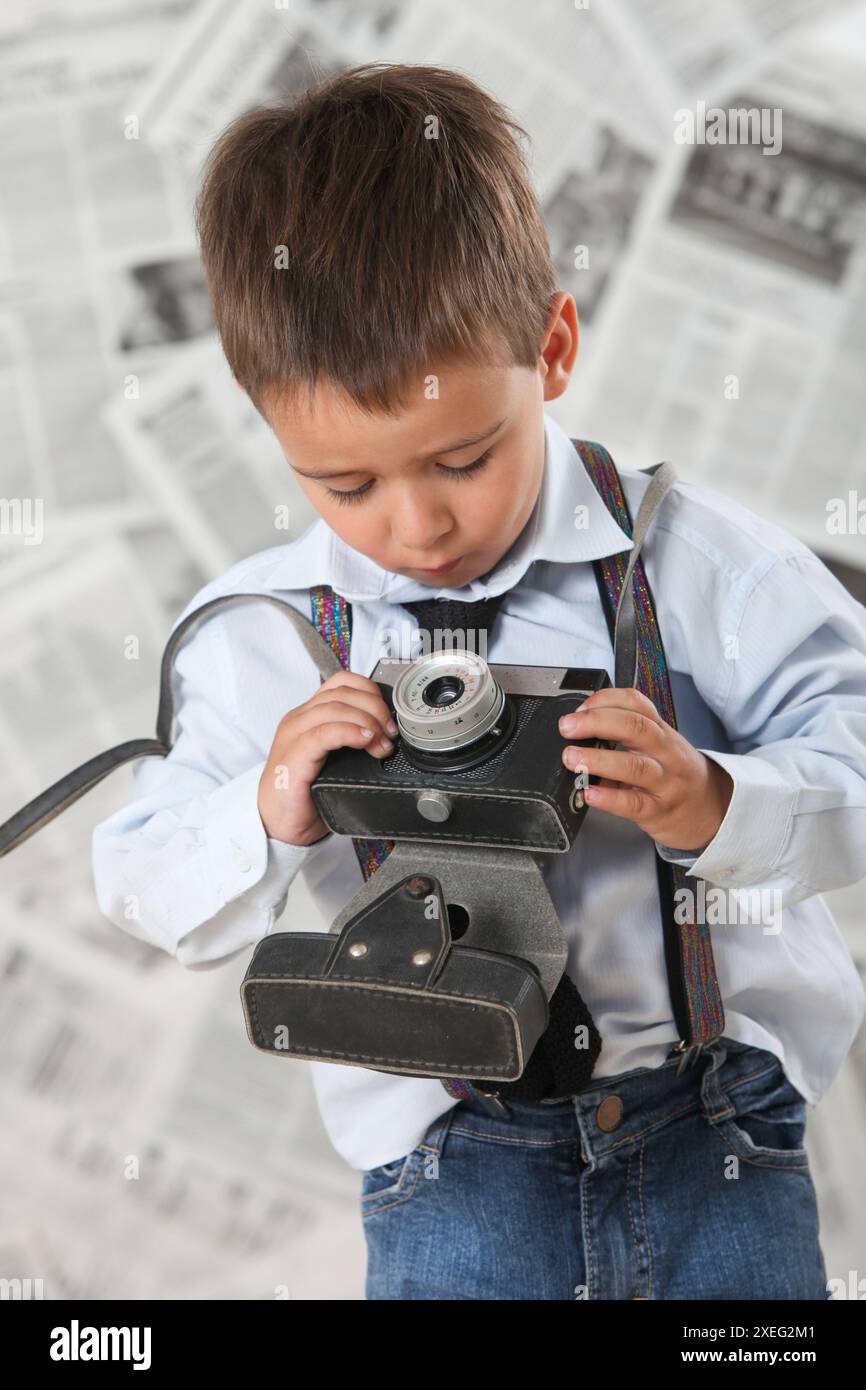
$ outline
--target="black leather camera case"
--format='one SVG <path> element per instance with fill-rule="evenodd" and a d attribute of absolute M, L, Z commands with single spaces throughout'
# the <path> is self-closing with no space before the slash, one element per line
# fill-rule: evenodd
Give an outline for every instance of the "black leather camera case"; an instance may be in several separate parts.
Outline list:
<path fill-rule="evenodd" d="M 549 1020 L 548 1003 L 535 966 L 519 957 L 462 946 L 451 938 L 445 901 L 438 879 L 413 876 L 404 879 L 347 922 L 341 933 L 284 932 L 263 939 L 256 948 L 240 990 L 249 1040 L 260 1050 L 284 1057 L 334 1061 L 414 1076 L 517 1080 Z"/>

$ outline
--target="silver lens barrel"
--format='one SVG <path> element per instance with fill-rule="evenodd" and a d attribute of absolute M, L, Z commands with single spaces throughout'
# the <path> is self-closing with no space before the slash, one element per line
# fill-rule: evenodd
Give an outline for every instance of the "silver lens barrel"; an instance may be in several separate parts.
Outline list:
<path fill-rule="evenodd" d="M 393 689 L 393 701 L 396 720 L 405 739 L 416 748 L 431 752 L 458 750 L 479 739 L 495 726 L 503 712 L 505 696 L 484 660 L 472 652 L 460 650 L 443 650 L 419 658 L 402 673 Z"/>

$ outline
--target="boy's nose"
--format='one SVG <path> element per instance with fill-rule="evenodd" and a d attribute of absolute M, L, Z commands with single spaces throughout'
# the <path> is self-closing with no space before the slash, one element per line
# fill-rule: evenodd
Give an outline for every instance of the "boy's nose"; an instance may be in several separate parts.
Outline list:
<path fill-rule="evenodd" d="M 433 529 L 428 524 L 426 528 L 419 528 L 415 530 L 405 529 L 399 532 L 402 550 L 407 555 L 409 563 L 421 566 L 439 561 L 443 555 L 451 555 L 454 549 L 453 528 L 440 526 Z"/>
<path fill-rule="evenodd" d="M 407 562 L 422 566 L 432 558 L 436 559 L 453 551 L 452 537 L 455 530 L 452 517 L 440 506 L 436 506 L 430 496 L 416 495 L 409 491 L 395 500 L 390 515 L 392 533 L 407 557 Z"/>

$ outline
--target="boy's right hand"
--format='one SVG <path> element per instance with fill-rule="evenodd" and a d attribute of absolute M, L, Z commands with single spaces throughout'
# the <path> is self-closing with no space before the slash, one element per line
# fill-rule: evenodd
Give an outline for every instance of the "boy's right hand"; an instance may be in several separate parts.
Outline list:
<path fill-rule="evenodd" d="M 268 836 L 292 845 L 307 846 L 322 838 L 329 830 L 318 814 L 310 790 L 330 751 L 341 747 L 365 748 L 374 757 L 384 757 L 394 749 L 389 735 L 399 732 L 390 710 L 374 680 L 342 670 L 329 677 L 308 701 L 287 713 L 279 723 L 267 763 L 259 780 L 258 810 Z"/>

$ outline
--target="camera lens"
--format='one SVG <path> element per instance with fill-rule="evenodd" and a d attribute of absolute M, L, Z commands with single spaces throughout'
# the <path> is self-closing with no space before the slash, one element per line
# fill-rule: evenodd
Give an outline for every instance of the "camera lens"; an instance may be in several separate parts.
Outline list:
<path fill-rule="evenodd" d="M 429 683 L 422 692 L 422 698 L 426 704 L 433 707 L 450 705 L 462 694 L 465 688 L 463 682 L 457 677 L 450 675 L 446 675 L 437 678 Z"/>
<path fill-rule="evenodd" d="M 424 655 L 407 667 L 394 685 L 393 700 L 395 716 L 404 739 L 413 747 L 426 752 L 451 752 L 475 743 L 496 728 L 506 707 L 505 697 L 485 661 L 475 653 L 458 648 Z"/>

